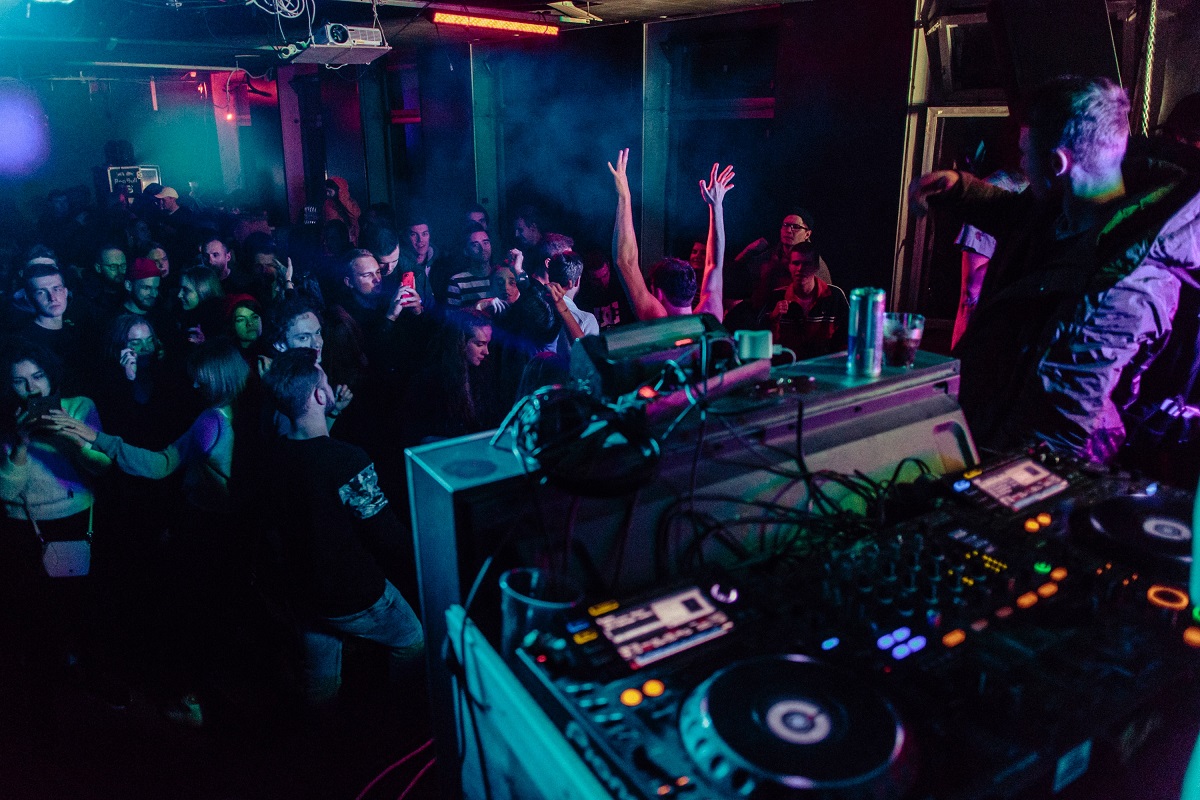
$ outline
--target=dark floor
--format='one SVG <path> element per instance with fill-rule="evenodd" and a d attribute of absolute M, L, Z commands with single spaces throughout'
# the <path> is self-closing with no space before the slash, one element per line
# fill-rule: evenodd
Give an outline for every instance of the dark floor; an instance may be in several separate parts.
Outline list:
<path fill-rule="evenodd" d="M 309 719 L 289 704 L 228 697 L 212 705 L 225 711 L 206 711 L 205 725 L 196 729 L 167 720 L 146 693 L 135 689 L 131 705 L 119 711 L 70 679 L 32 687 L 29 676 L 7 663 L 0 673 L 0 798 L 7 800 L 113 800 L 268 800 L 282 798 L 356 799 L 377 775 L 431 738 L 425 686 L 415 684 L 411 695 L 389 709 L 378 703 L 378 687 L 369 668 L 360 669 L 360 686 L 348 679 L 338 711 L 322 721 Z M 431 746 L 388 773 L 363 798 L 398 798 L 434 754 Z M 406 797 L 427 800 L 438 797 L 436 766 L 423 775 Z"/>

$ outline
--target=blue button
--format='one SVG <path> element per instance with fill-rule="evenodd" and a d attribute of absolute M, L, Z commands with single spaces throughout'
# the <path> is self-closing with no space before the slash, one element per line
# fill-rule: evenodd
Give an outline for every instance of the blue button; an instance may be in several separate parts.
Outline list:
<path fill-rule="evenodd" d="M 895 642 L 903 642 L 909 638 L 911 634 L 910 628 L 906 627 L 902 627 L 895 630 L 892 635 Z"/>
<path fill-rule="evenodd" d="M 880 650 L 887 650 L 893 647 L 895 640 L 891 634 L 886 634 L 877 640 L 877 645 Z"/>
<path fill-rule="evenodd" d="M 901 660 L 907 657 L 911 652 L 911 648 L 906 644 L 901 644 L 893 648 L 891 652 L 892 656 L 897 660 Z"/>
<path fill-rule="evenodd" d="M 822 650 L 828 651 L 837 647 L 840 643 L 840 639 L 837 637 L 832 637 L 821 643 Z"/>
<path fill-rule="evenodd" d="M 568 632 L 573 634 L 583 630 L 589 626 L 589 622 L 585 620 L 576 620 L 574 621 L 569 621 L 566 626 Z"/>
<path fill-rule="evenodd" d="M 1144 494 L 1148 496 L 1152 496 L 1156 494 L 1159 488 L 1158 482 L 1154 482 L 1149 484 L 1145 489 Z"/>
<path fill-rule="evenodd" d="M 926 638 L 923 636 L 914 636 L 907 643 L 911 652 L 917 652 L 921 650 L 926 646 L 927 642 Z"/>
<path fill-rule="evenodd" d="M 952 485 L 953 490 L 957 492 L 963 492 L 970 488 L 971 484 L 969 480 L 964 479 L 960 479 Z"/>

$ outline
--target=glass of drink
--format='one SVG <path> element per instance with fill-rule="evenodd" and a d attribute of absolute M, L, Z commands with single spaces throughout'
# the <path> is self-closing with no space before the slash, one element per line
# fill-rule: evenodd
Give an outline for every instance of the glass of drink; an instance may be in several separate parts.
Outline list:
<path fill-rule="evenodd" d="M 883 351 L 885 365 L 893 367 L 911 367 L 915 360 L 916 353 L 920 346 L 925 322 L 924 316 L 920 314 L 890 312 L 885 314 L 883 329 Z"/>

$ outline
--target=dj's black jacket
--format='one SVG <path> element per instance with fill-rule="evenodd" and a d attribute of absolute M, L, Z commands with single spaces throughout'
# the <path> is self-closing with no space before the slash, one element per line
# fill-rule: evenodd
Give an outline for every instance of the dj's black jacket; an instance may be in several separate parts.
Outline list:
<path fill-rule="evenodd" d="M 1127 194 L 1109 205 L 1096 228 L 1063 238 L 1054 230 L 1061 210 L 1061 197 L 1035 198 L 1031 192 L 1011 193 L 968 175 L 938 202 L 955 204 L 967 221 L 999 239 L 970 326 L 953 353 L 962 361 L 961 404 L 979 446 L 1004 450 L 1035 439 L 1094 462 L 1109 462 L 1126 436 L 1120 412 L 1136 398 L 1139 376 L 1166 344 L 1178 302 L 1181 276 L 1200 267 L 1200 179 L 1166 163 L 1128 159 L 1124 165 Z"/>

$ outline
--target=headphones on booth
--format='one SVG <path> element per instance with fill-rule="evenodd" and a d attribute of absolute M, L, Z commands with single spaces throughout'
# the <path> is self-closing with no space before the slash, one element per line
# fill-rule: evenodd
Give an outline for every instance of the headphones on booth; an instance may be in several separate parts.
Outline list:
<path fill-rule="evenodd" d="M 539 389 L 524 399 L 514 414 L 513 426 L 514 448 L 530 469 L 538 469 L 548 483 L 574 495 L 589 497 L 614 497 L 628 494 L 646 485 L 654 477 L 661 455 L 659 443 L 650 433 L 644 413 L 638 407 L 622 412 L 580 391 L 553 384 Z"/>

